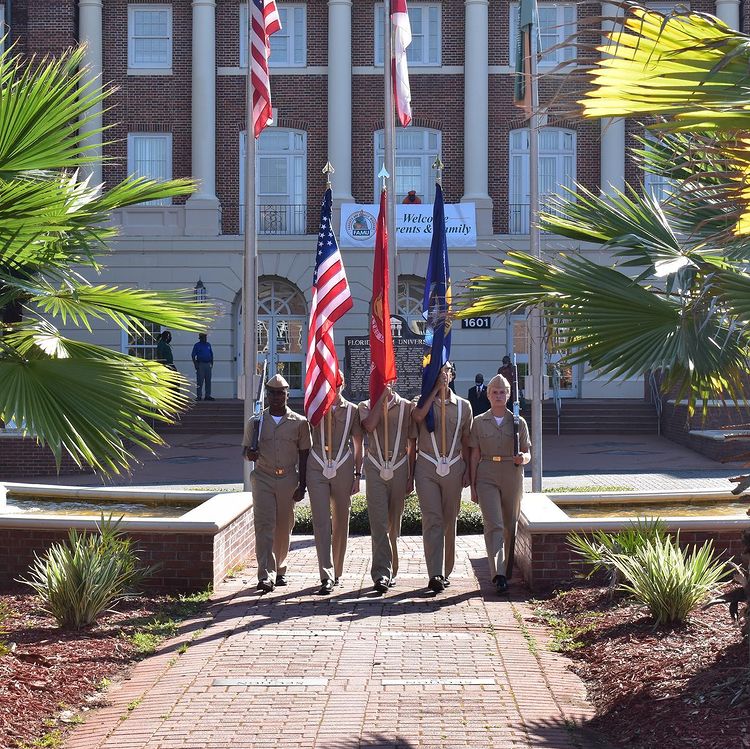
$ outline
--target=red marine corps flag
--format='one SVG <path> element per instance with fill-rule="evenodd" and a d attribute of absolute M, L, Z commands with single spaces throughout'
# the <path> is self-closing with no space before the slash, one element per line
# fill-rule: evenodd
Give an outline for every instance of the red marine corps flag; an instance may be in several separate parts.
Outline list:
<path fill-rule="evenodd" d="M 412 120 L 411 99 L 407 60 L 407 47 L 412 43 L 412 35 L 406 0 L 391 0 L 391 17 L 393 32 L 393 56 L 392 61 L 394 96 L 399 120 L 403 127 L 408 126 Z"/>
<path fill-rule="evenodd" d="M 396 368 L 390 321 L 389 292 L 388 243 L 386 213 L 386 190 L 382 189 L 376 232 L 369 340 L 371 360 L 369 390 L 370 405 L 373 406 L 381 396 L 387 384 L 396 380 Z"/>

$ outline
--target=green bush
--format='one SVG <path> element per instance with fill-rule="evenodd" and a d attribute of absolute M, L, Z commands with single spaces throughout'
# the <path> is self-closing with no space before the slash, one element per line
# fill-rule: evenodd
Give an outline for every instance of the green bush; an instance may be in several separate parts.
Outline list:
<path fill-rule="evenodd" d="M 458 519 L 458 534 L 464 535 L 483 533 L 483 528 L 481 512 L 478 505 L 471 502 L 466 501 L 461 503 Z M 370 535 L 370 530 L 366 499 L 364 495 L 358 494 L 353 497 L 350 519 L 350 534 L 355 535 Z M 406 498 L 401 531 L 403 535 L 421 535 L 422 531 L 421 522 L 421 513 L 417 496 L 413 493 Z M 313 529 L 311 509 L 309 503 L 295 507 L 295 522 L 294 534 L 313 534 Z"/>
<path fill-rule="evenodd" d="M 61 627 L 79 628 L 92 624 L 98 616 L 120 598 L 131 593 L 154 568 L 141 568 L 131 539 L 125 538 L 119 529 L 120 521 L 102 517 L 96 533 L 79 532 L 73 528 L 69 532 L 67 542 L 53 544 L 41 557 L 37 556 L 29 571 L 29 578 L 18 581 L 31 586 L 41 599 L 43 609 L 53 617 Z"/>
<path fill-rule="evenodd" d="M 633 556 L 649 542 L 665 538 L 665 526 L 659 519 L 647 519 L 646 520 L 634 522 L 631 528 L 611 534 L 600 529 L 587 536 L 576 533 L 570 533 L 567 540 L 569 547 L 593 568 L 586 577 L 589 578 L 600 570 L 606 573 L 608 584 L 613 591 L 621 583 L 621 573 L 613 558 L 619 555 Z"/>
<path fill-rule="evenodd" d="M 694 609 L 710 596 L 714 587 L 727 576 L 725 565 L 714 553 L 712 541 L 708 541 L 699 549 L 694 546 L 691 551 L 679 548 L 679 535 L 675 541 L 671 536 L 661 536 L 646 541 L 632 556 L 617 554 L 611 559 L 625 580 L 619 587 L 648 607 L 657 625 L 682 623 Z"/>

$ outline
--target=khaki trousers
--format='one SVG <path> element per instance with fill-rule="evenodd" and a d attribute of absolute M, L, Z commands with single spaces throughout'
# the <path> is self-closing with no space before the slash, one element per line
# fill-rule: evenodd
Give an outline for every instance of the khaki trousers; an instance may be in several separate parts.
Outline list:
<path fill-rule="evenodd" d="M 354 460 L 352 455 L 339 466 L 335 477 L 328 479 L 323 476 L 321 467 L 313 457 L 308 458 L 307 469 L 307 488 L 310 499 L 316 550 L 321 580 L 334 580 L 341 577 L 348 542 L 351 501 L 350 493 L 354 478 Z"/>
<path fill-rule="evenodd" d="M 514 465 L 511 460 L 500 463 L 494 463 L 487 461 L 481 461 L 477 469 L 476 489 L 483 518 L 485 543 L 487 551 L 491 581 L 497 575 L 505 575 L 507 562 L 506 553 L 518 518 L 523 490 L 523 468 Z"/>
<path fill-rule="evenodd" d="M 399 564 L 397 542 L 400 533 L 408 475 L 408 460 L 395 471 L 392 480 L 386 481 L 380 477 L 378 468 L 367 457 L 365 461 L 367 506 L 371 532 L 372 554 L 371 578 L 375 581 L 382 577 L 389 579 L 395 578 L 398 572 Z"/>
<path fill-rule="evenodd" d="M 452 466 L 447 476 L 437 476 L 435 465 L 420 455 L 417 460 L 415 471 L 415 483 L 422 515 L 422 530 L 425 558 L 429 577 L 440 576 L 448 577 L 452 573 L 455 562 L 455 547 L 457 518 L 459 512 L 465 463 L 461 458 Z"/>
<path fill-rule="evenodd" d="M 254 470 L 251 474 L 251 487 L 254 504 L 254 524 L 258 573 L 258 580 L 269 580 L 274 583 L 275 575 L 286 575 L 286 564 L 289 550 L 291 533 L 294 525 L 294 507 L 293 494 L 299 483 L 297 472 L 292 472 L 282 477 L 276 477 Z"/>

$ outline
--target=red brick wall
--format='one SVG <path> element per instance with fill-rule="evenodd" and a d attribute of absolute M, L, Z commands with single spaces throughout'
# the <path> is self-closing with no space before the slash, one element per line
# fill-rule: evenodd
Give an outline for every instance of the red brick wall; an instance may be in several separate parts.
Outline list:
<path fill-rule="evenodd" d="M 572 582 L 582 573 L 586 573 L 590 570 L 580 562 L 580 558 L 570 550 L 567 544 L 567 534 L 556 533 L 542 534 L 531 534 L 527 526 L 520 527 L 517 537 L 515 562 L 525 581 L 534 592 L 547 592 L 561 585 Z M 715 552 L 725 554 L 725 559 L 729 559 L 732 555 L 739 555 L 742 549 L 741 530 L 736 531 L 698 532 L 680 532 L 680 546 L 696 545 L 700 546 L 708 540 L 713 539 Z"/>
<path fill-rule="evenodd" d="M 15 481 L 53 475 L 58 471 L 52 451 L 48 448 L 39 446 L 35 440 L 27 438 L 18 438 L 2 437 L 0 441 L 0 480 Z M 66 475 L 82 473 L 92 473 L 93 469 L 79 467 L 67 453 L 63 451 L 59 475 Z"/>
<path fill-rule="evenodd" d="M 145 581 L 144 587 L 150 590 L 187 592 L 204 589 L 210 584 L 217 585 L 225 576 L 228 570 L 240 563 L 250 561 L 254 551 L 254 536 L 252 532 L 252 510 L 250 509 L 216 535 L 204 534 L 133 533 L 139 552 L 139 557 L 144 564 L 160 566 L 155 573 Z M 25 575 L 36 554 L 41 555 L 49 545 L 67 538 L 67 530 L 38 530 L 0 527 L 0 588 L 10 586 L 16 577 Z"/>

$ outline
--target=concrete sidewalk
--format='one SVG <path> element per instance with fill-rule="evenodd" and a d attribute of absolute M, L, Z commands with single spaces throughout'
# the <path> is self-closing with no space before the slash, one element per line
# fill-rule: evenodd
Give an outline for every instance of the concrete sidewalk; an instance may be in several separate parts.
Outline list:
<path fill-rule="evenodd" d="M 543 488 L 587 486 L 598 487 L 620 487 L 638 490 L 720 488 L 729 487 L 726 478 L 744 470 L 741 464 L 722 464 L 656 435 L 606 435 L 545 436 L 543 443 Z M 107 484 L 140 486 L 161 485 L 214 487 L 225 490 L 238 488 L 242 480 L 241 435 L 178 435 L 170 437 L 171 445 L 157 449 L 156 456 L 139 449 L 138 456 L 140 462 L 129 475 L 103 481 L 92 475 L 39 477 L 35 482 L 76 485 L 94 485 Z M 526 485 L 529 490 L 531 470 L 526 466 Z"/>
<path fill-rule="evenodd" d="M 451 587 L 437 597 L 427 591 L 421 538 L 407 537 L 400 540 L 401 566 L 397 586 L 383 598 L 371 593 L 369 537 L 351 538 L 344 578 L 331 597 L 317 597 L 318 578 L 313 539 L 295 536 L 289 567 L 289 586 L 262 597 L 255 590 L 253 569 L 217 590 L 210 620 L 189 625 L 180 637 L 164 645 L 159 653 L 138 665 L 131 677 L 107 690 L 111 705 L 90 715 L 66 744 L 67 749 L 346 749 L 370 747 L 422 749 L 592 749 L 595 745 L 584 729 L 593 714 L 580 681 L 567 668 L 565 658 L 544 649 L 544 631 L 530 621 L 532 613 L 522 588 L 499 600 L 489 582 L 482 537 L 460 537 Z M 190 646 L 180 655 L 182 642 Z"/>

